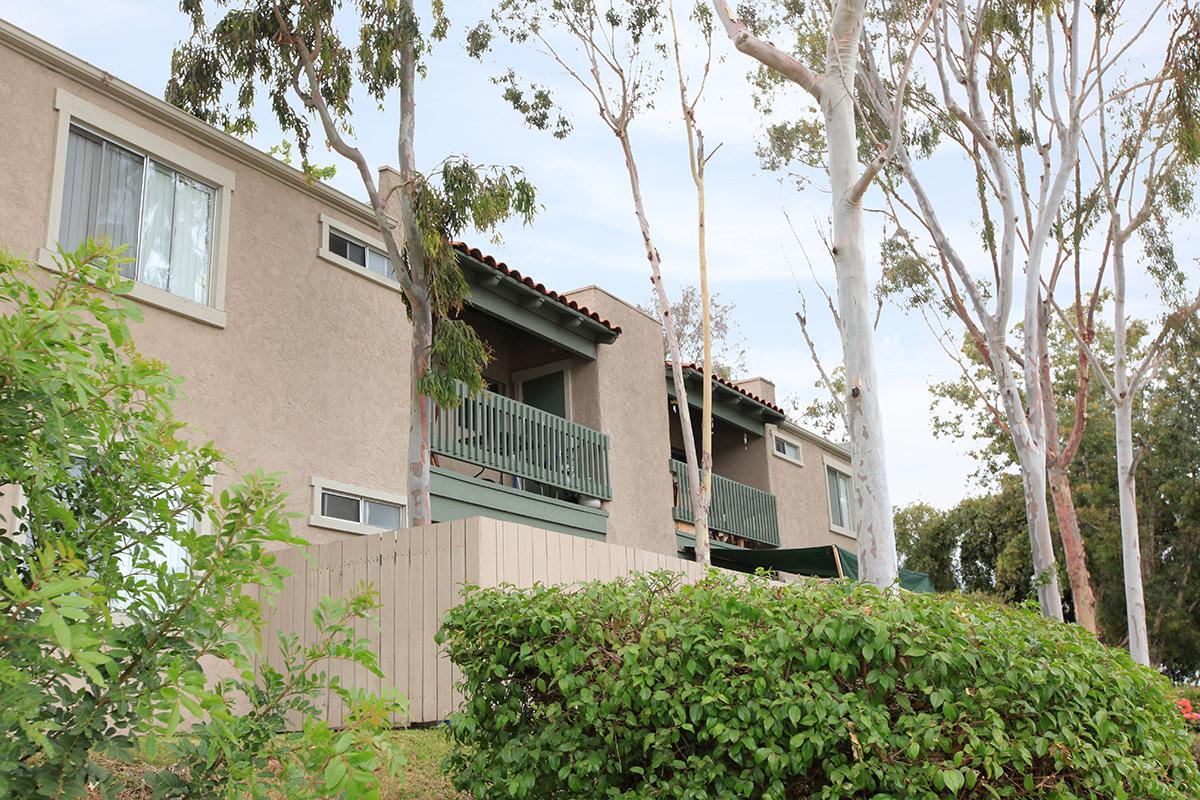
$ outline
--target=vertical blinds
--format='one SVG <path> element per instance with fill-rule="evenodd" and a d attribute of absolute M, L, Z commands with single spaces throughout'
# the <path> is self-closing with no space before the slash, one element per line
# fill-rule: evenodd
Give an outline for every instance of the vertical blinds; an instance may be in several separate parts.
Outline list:
<path fill-rule="evenodd" d="M 77 126 L 70 127 L 60 231 L 60 245 L 73 250 L 88 238 L 106 239 L 115 247 L 126 246 L 125 256 L 137 260 L 121 267 L 124 275 L 199 303 L 208 303 L 212 256 L 213 224 L 216 190 L 145 156 L 118 145 Z"/>
<path fill-rule="evenodd" d="M 852 524 L 849 503 L 850 479 L 846 476 L 833 468 L 826 466 L 829 500 L 832 520 L 835 525 L 846 528 L 850 528 Z"/>

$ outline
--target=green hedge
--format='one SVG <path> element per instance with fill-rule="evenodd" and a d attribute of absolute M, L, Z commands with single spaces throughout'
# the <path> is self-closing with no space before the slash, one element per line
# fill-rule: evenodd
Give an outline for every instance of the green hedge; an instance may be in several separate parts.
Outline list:
<path fill-rule="evenodd" d="M 663 574 L 565 592 L 557 588 L 476 590 L 447 616 L 441 637 L 463 673 L 467 703 L 451 724 L 457 747 L 449 762 L 458 786 L 480 798 L 886 798 L 997 797 L 1184 799 L 1200 798 L 1200 775 L 1169 683 L 1076 627 L 1048 622 L 1033 612 L 955 595 L 886 595 L 860 583 L 811 581 L 786 587 L 717 577 L 681 589 Z"/>

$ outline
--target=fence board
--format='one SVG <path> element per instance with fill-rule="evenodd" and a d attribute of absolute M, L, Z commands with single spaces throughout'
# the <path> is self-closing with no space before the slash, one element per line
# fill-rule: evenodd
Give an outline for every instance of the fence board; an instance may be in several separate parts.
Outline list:
<path fill-rule="evenodd" d="M 367 581 L 380 592 L 379 624 L 364 622 L 356 629 L 377 644 L 383 679 L 340 659 L 331 659 L 316 667 L 339 677 L 345 687 L 376 690 L 393 686 L 408 697 L 409 713 L 395 715 L 395 725 L 443 720 L 463 702 L 458 686 L 461 676 L 433 639 L 447 611 L 459 602 L 463 583 L 491 586 L 507 584 L 526 588 L 535 584 L 577 586 L 589 580 L 623 578 L 638 572 L 667 569 L 680 573 L 689 582 L 705 574 L 695 563 L 641 550 L 490 519 L 478 518 L 335 541 L 310 548 L 308 554 L 291 551 L 279 553 L 279 563 L 294 572 L 275 601 L 264 608 L 266 654 L 265 663 L 280 669 L 277 641 L 279 632 L 297 634 L 305 645 L 315 642 L 316 632 L 310 616 L 321 596 L 348 597 Z M 341 728 L 346 722 L 347 708 L 332 694 L 319 703 L 331 725 Z"/>

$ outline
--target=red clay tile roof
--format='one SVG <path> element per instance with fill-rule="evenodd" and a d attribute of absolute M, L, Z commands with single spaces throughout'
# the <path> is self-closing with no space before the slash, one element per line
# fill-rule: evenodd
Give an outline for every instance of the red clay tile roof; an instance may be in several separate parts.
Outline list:
<path fill-rule="evenodd" d="M 781 414 L 785 414 L 783 409 L 773 403 L 755 395 L 742 388 L 735 383 L 718 375 L 713 376 L 717 382 Z M 683 370 L 691 370 L 703 375 L 704 371 L 701 366 L 691 362 L 686 362 L 682 364 Z M 671 362 L 668 358 L 665 363 L 670 366 Z"/>
<path fill-rule="evenodd" d="M 514 279 L 556 301 L 604 326 L 617 335 L 621 333 L 621 327 L 612 323 L 574 301 L 569 299 L 528 276 L 522 275 L 519 271 L 509 268 L 506 264 L 487 254 L 462 242 L 454 242 L 454 248 L 478 261 L 491 267 L 504 275 Z"/>

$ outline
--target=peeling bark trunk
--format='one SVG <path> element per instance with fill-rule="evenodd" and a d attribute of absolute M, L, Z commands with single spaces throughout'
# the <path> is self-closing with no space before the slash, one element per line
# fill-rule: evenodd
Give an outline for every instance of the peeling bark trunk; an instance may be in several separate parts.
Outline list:
<path fill-rule="evenodd" d="M 413 366 L 410 390 L 410 411 L 407 490 L 408 498 L 408 524 L 414 527 L 433 523 L 430 492 L 430 463 L 432 418 L 435 411 L 433 401 L 420 393 L 419 384 L 429 367 L 428 361 L 433 332 L 432 315 L 428 303 L 412 308 L 412 326 L 411 361 Z"/>
<path fill-rule="evenodd" d="M 1091 584 L 1086 552 L 1080 531 L 1072 491 L 1066 469 L 1051 456 L 1048 467 L 1048 475 L 1055 515 L 1063 544 L 1067 570 L 1071 586 L 1077 623 L 1094 634 L 1099 634 L 1096 606 L 1096 598 Z"/>
<path fill-rule="evenodd" d="M 1047 335 L 1050 317 L 1048 304 L 1044 304 L 1041 312 L 1039 347 L 1039 376 L 1045 425 L 1046 461 L 1051 497 L 1062 543 L 1074 606 L 1076 623 L 1094 634 L 1099 634 L 1096 612 L 1096 601 L 1091 582 L 1086 553 L 1080 530 L 1069 479 L 1068 468 L 1076 450 L 1075 436 L 1081 436 L 1086 417 L 1078 411 L 1072 438 L 1065 451 L 1060 448 L 1057 403 L 1051 372 Z M 1077 376 L 1086 400 L 1087 367 L 1084 361 Z"/>
<path fill-rule="evenodd" d="M 698 230 L 699 276 L 702 314 L 704 386 L 702 396 L 702 412 L 701 429 L 702 435 L 700 464 L 701 484 L 695 515 L 695 522 L 698 540 L 700 530 L 705 532 L 703 550 L 698 544 L 696 550 L 696 560 L 704 566 L 711 566 L 710 548 L 707 538 L 709 510 L 711 501 L 712 467 L 713 368 L 711 319 L 707 267 L 704 180 L 703 174 L 704 166 L 703 138 L 700 138 L 698 156 L 694 157 L 697 164 L 696 171 Z"/>
<path fill-rule="evenodd" d="M 669 300 L 662 282 L 660 255 L 653 243 L 650 227 L 643 203 L 639 174 L 626 127 L 622 123 L 614 126 L 614 131 L 621 145 L 627 169 L 635 211 L 651 271 L 651 281 L 654 287 L 671 361 L 676 393 L 679 420 L 684 447 L 689 488 L 694 520 L 696 560 L 704 566 L 711 565 L 707 516 L 701 517 L 702 509 L 706 513 L 708 507 L 702 505 L 702 485 L 683 372 L 681 350 L 670 310 Z M 713 377 L 707 373 L 703 376 L 706 383 L 711 383 Z"/>
<path fill-rule="evenodd" d="M 851 196 L 859 178 L 858 143 L 852 89 L 857 71 L 859 45 L 865 12 L 862 2 L 838 2 L 829 37 L 826 73 L 821 82 L 820 103 L 825 122 L 832 196 L 833 250 L 846 377 L 845 411 L 854 475 L 853 525 L 858 539 L 862 579 L 881 587 L 893 587 L 899 575 L 885 460 L 882 415 L 875 364 L 874 333 L 865 253 L 862 204 Z"/>

